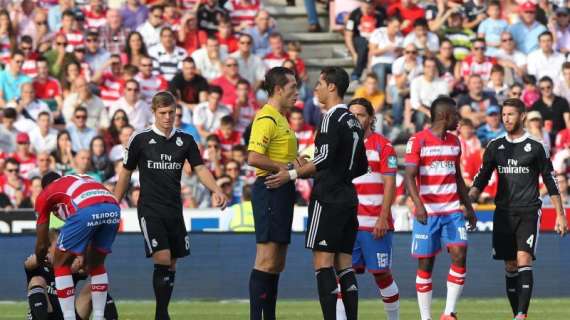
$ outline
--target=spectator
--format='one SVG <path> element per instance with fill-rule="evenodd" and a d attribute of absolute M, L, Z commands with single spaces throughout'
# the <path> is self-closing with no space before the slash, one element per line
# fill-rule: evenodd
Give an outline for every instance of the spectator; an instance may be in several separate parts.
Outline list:
<path fill-rule="evenodd" d="M 459 134 L 458 136 L 461 146 L 461 151 L 460 162 L 464 180 L 467 185 L 471 185 L 475 176 L 480 168 L 482 160 L 482 147 L 480 141 L 475 134 L 473 123 L 468 119 L 460 119 L 458 127 Z"/>
<path fill-rule="evenodd" d="M 219 86 L 223 90 L 224 94 L 221 99 L 221 103 L 233 109 L 236 104 L 237 96 L 237 84 L 240 79 L 238 61 L 234 58 L 230 57 L 225 59 L 224 64 L 223 71 L 221 76 L 211 81 L 211 85 Z"/>
<path fill-rule="evenodd" d="M 9 12 L 5 9 L 0 9 L 0 63 L 6 64 L 5 63 L 10 60 L 11 50 L 16 47 L 17 41 L 17 30 L 13 26 L 10 17 Z"/>
<path fill-rule="evenodd" d="M 290 112 L 289 121 L 291 128 L 295 133 L 298 143 L 298 153 L 301 154 L 309 147 L 314 144 L 314 128 L 307 124 L 305 122 L 302 109 L 297 108 L 293 108 Z"/>
<path fill-rule="evenodd" d="M 401 55 L 402 51 L 404 38 L 402 36 L 400 32 L 400 21 L 398 17 L 393 16 L 388 18 L 386 27 L 381 27 L 375 30 L 372 34 L 369 41 L 370 53 L 371 59 L 370 63 L 372 70 L 376 75 L 378 79 L 379 90 L 386 91 L 386 81 L 387 77 L 391 72 L 392 63 Z"/>
<path fill-rule="evenodd" d="M 169 91 L 173 93 L 178 99 L 178 103 L 184 107 L 183 112 L 184 115 L 182 121 L 188 123 L 192 123 L 192 111 L 197 104 L 206 99 L 208 87 L 208 83 L 206 79 L 197 73 L 196 66 L 192 57 L 188 57 L 183 60 L 182 71 L 176 74 L 169 84 Z"/>
<path fill-rule="evenodd" d="M 231 159 L 232 146 L 235 145 L 241 144 L 241 136 L 239 132 L 235 130 L 235 123 L 233 117 L 230 115 L 226 115 L 220 119 L 220 126 L 215 132 L 219 139 L 222 152 L 222 156 L 226 159 Z"/>
<path fill-rule="evenodd" d="M 190 123 L 187 123 L 182 121 L 183 117 L 183 112 L 181 104 L 177 104 L 176 107 L 175 119 L 174 124 L 174 128 L 181 130 L 186 133 L 191 134 L 194 139 L 199 146 L 200 146 L 201 142 L 201 138 L 198 131 L 194 125 Z"/>
<path fill-rule="evenodd" d="M 457 86 L 461 83 L 461 65 L 456 59 L 453 53 L 453 46 L 452 42 L 448 39 L 442 40 L 439 52 L 436 57 L 437 61 L 438 68 L 438 72 L 441 78 L 447 82 L 449 91 L 451 94 Z"/>
<path fill-rule="evenodd" d="M 102 0 L 90 0 L 89 5 L 82 10 L 85 17 L 86 27 L 92 30 L 96 30 L 103 26 L 107 23 L 106 18 L 107 10 L 104 5 Z"/>
<path fill-rule="evenodd" d="M 11 18 L 13 26 L 17 29 L 20 35 L 33 35 L 35 31 L 34 18 L 35 13 L 41 9 L 36 7 L 36 1 L 28 0 L 23 0 L 18 2 L 13 3 L 11 13 Z"/>
<path fill-rule="evenodd" d="M 568 179 L 570 172 L 570 144 L 566 144 L 563 149 L 559 150 L 554 156 L 552 162 L 553 168 L 557 175 L 564 175 Z"/>
<path fill-rule="evenodd" d="M 539 111 L 529 111 L 526 118 L 525 125 L 526 129 L 530 136 L 534 139 L 542 143 L 548 151 L 552 146 L 550 135 L 544 128 L 544 124 L 543 119 Z"/>
<path fill-rule="evenodd" d="M 112 54 L 120 54 L 124 52 L 126 47 L 127 42 L 127 38 L 129 34 L 129 29 L 124 27 L 122 22 L 122 18 L 119 10 L 113 9 L 107 10 L 106 19 L 106 24 L 99 28 L 99 33 L 101 40 L 101 47 L 107 51 Z"/>
<path fill-rule="evenodd" d="M 483 91 L 483 81 L 479 75 L 471 75 L 467 81 L 468 93 L 459 97 L 458 102 L 459 112 L 462 118 L 467 118 L 471 120 L 475 128 L 478 128 L 485 120 L 485 114 L 488 107 L 492 105 L 499 105 L 492 93 Z"/>
<path fill-rule="evenodd" d="M 216 36 L 218 39 L 221 47 L 225 47 L 228 53 L 232 53 L 238 50 L 238 41 L 236 37 L 233 33 L 233 31 L 230 20 L 228 18 L 224 18 L 219 21 L 218 30 Z"/>
<path fill-rule="evenodd" d="M 21 97 L 10 102 L 6 106 L 16 109 L 21 119 L 27 119 L 31 124 L 27 124 L 23 120 L 20 124 L 18 120 L 15 125 L 18 130 L 24 132 L 30 132 L 35 126 L 39 112 L 50 112 L 48 105 L 36 97 L 33 85 L 31 82 L 27 82 L 21 85 Z"/>
<path fill-rule="evenodd" d="M 485 83 L 490 79 L 491 71 L 496 62 L 495 58 L 485 56 L 486 48 L 485 40 L 478 37 L 473 43 L 471 55 L 468 56 L 463 60 L 461 68 L 461 74 L 465 83 L 471 75 L 479 75 Z"/>
<path fill-rule="evenodd" d="M 508 98 L 515 98 L 520 99 L 522 95 L 523 87 L 520 83 L 516 83 L 512 85 L 511 86 L 508 93 Z"/>
<path fill-rule="evenodd" d="M 518 49 L 525 54 L 528 54 L 537 49 L 538 49 L 538 36 L 547 30 L 545 26 L 536 21 L 536 5 L 532 2 L 528 1 L 523 3 L 519 7 L 521 20 L 518 22 L 510 26 L 509 30 L 513 37 Z"/>
<path fill-rule="evenodd" d="M 241 34 L 239 37 L 238 46 L 238 50 L 230 55 L 238 61 L 239 67 L 239 72 L 240 76 L 248 81 L 252 86 L 255 89 L 259 88 L 261 81 L 263 81 L 266 71 L 266 66 L 260 57 L 252 53 L 253 38 L 247 34 Z"/>
<path fill-rule="evenodd" d="M 97 171 L 93 170 L 91 162 L 91 152 L 87 149 L 79 150 L 76 154 L 74 160 L 72 169 L 65 174 L 81 175 L 85 175 L 90 177 L 98 182 L 102 182 L 103 178 L 101 174 Z"/>
<path fill-rule="evenodd" d="M 83 149 L 88 149 L 91 141 L 96 135 L 96 131 L 92 127 L 88 127 L 87 125 L 88 112 L 86 108 L 81 106 L 79 106 L 74 109 L 72 122 L 67 127 L 72 144 L 72 149 L 76 152 Z"/>
<path fill-rule="evenodd" d="M 555 79 L 554 93 L 559 96 L 563 97 L 564 98 L 568 101 L 570 101 L 570 62 L 563 62 L 561 70 L 562 68 L 561 76 L 559 79 Z"/>
<path fill-rule="evenodd" d="M 230 0 L 225 2 L 224 8 L 229 14 L 233 27 L 236 32 L 240 32 L 254 26 L 255 22 L 255 16 L 259 11 L 261 9 L 262 5 L 260 0 Z M 318 21 L 314 24 L 318 24 Z"/>
<path fill-rule="evenodd" d="M 274 33 L 269 36 L 269 42 L 271 50 L 269 53 L 264 56 L 263 60 L 266 66 L 267 70 L 274 68 L 272 67 L 282 66 L 285 60 L 289 59 L 289 55 L 285 51 L 284 47 L 283 38 L 281 34 L 277 33 Z"/>
<path fill-rule="evenodd" d="M 33 87 L 37 98 L 40 99 L 50 107 L 50 111 L 55 111 L 54 117 L 58 117 L 63 106 L 62 91 L 59 81 L 49 75 L 49 68 L 47 60 L 41 56 L 37 62 L 38 75 L 33 80 Z"/>
<path fill-rule="evenodd" d="M 55 150 L 51 154 L 53 161 L 55 165 L 55 171 L 60 172 L 65 172 L 71 169 L 71 165 L 75 156 L 75 152 L 72 148 L 72 143 L 70 134 L 67 130 L 63 130 L 58 133 L 57 140 L 57 145 Z"/>
<path fill-rule="evenodd" d="M 21 72 L 25 57 L 23 51 L 17 50 L 12 53 L 10 62 L 4 70 L 0 71 L 0 108 L 3 108 L 10 101 L 19 98 L 21 94 L 20 90 L 23 83 L 30 82 L 30 78 Z"/>
<path fill-rule="evenodd" d="M 125 53 L 121 55 L 121 60 L 123 63 L 133 65 L 142 68 L 142 61 L 143 57 L 147 57 L 148 53 L 146 45 L 142 36 L 139 32 L 133 31 L 127 36 L 125 46 Z"/>
<path fill-rule="evenodd" d="M 403 1 L 393 3 L 388 9 L 388 16 L 396 15 L 400 17 L 402 22 L 401 26 L 401 30 L 404 35 L 406 35 L 414 29 L 415 21 L 425 16 L 425 11 L 421 7 L 417 6 L 415 2 L 411 0 L 401 0 Z"/>
<path fill-rule="evenodd" d="M 105 64 L 103 68 L 98 70 L 93 77 L 92 81 L 98 85 L 100 90 L 99 94 L 106 111 L 113 106 L 112 105 L 118 101 L 122 94 L 124 89 L 124 73 L 123 66 L 121 63 L 119 55 L 111 55 L 110 59 Z M 104 124 L 100 123 L 99 126 L 104 126 L 108 123 Z"/>
<path fill-rule="evenodd" d="M 384 21 L 385 17 L 385 13 L 376 7 L 371 0 L 363 0 L 360 7 L 351 12 L 346 23 L 344 35 L 345 44 L 349 51 L 355 64 L 355 68 L 351 75 L 351 81 L 360 81 L 363 70 L 367 67 L 369 40 L 374 30 L 380 27 Z"/>
<path fill-rule="evenodd" d="M 21 203 L 20 204 L 18 208 L 24 208 L 33 210 L 35 207 L 36 202 L 37 198 L 41 192 L 42 190 L 41 181 L 41 177 L 37 176 L 35 176 L 29 180 L 30 182 L 30 191 L 29 196 L 25 197 Z"/>
<path fill-rule="evenodd" d="M 304 119 L 306 123 L 314 127 L 318 127 L 321 123 L 321 121 L 323 116 L 322 105 L 319 101 L 316 94 L 315 88 L 313 91 L 312 98 L 306 100 L 303 110 Z"/>
<path fill-rule="evenodd" d="M 505 130 L 500 118 L 500 109 L 497 105 L 492 105 L 487 108 L 485 120 L 485 124 L 484 124 L 477 129 L 476 134 L 482 145 L 486 146 L 490 141 L 501 136 L 505 134 Z"/>
<path fill-rule="evenodd" d="M 516 49 L 516 44 L 512 35 L 510 32 L 503 32 L 501 35 L 501 44 L 496 57 L 498 59 L 498 63 L 504 67 L 509 74 L 510 82 L 515 82 L 515 80 L 520 79 L 526 72 L 527 58 L 525 54 L 517 50 Z"/>
<path fill-rule="evenodd" d="M 18 132 L 14 126 L 17 116 L 17 111 L 13 108 L 4 108 L 2 111 L 2 115 L 0 129 L 0 154 L 5 153 L 11 153 L 15 151 L 16 147 L 16 136 Z"/>
<path fill-rule="evenodd" d="M 12 158 L 8 158 L 5 162 L 4 171 L 4 175 L 0 179 L 0 191 L 8 196 L 13 207 L 15 208 L 19 207 L 21 203 L 24 199 L 29 193 L 29 181 L 24 179 L 20 174 L 20 165 L 17 160 Z"/>
<path fill-rule="evenodd" d="M 567 128 L 560 131 L 558 133 L 556 136 L 555 143 L 555 150 L 557 151 L 561 150 L 567 146 L 568 145 L 570 145 L 570 128 L 567 127 Z"/>
<path fill-rule="evenodd" d="M 169 81 L 173 78 L 176 73 L 182 66 L 182 62 L 187 55 L 186 51 L 183 48 L 176 46 L 176 43 L 174 31 L 169 27 L 164 27 L 160 33 L 160 43 L 150 48 L 149 49 L 149 55 L 153 60 L 154 70 L 163 75 L 166 80 Z"/>
<path fill-rule="evenodd" d="M 524 87 L 522 93 L 521 98 L 527 108 L 531 108 L 534 103 L 540 99 L 540 92 L 537 86 L 537 81 L 535 77 L 531 75 L 524 75 L 523 78 Z"/>
<path fill-rule="evenodd" d="M 120 12 L 123 22 L 123 26 L 128 29 L 133 30 L 137 29 L 144 24 L 147 19 L 149 14 L 149 10 L 146 5 L 140 4 L 140 0 L 126 0 Z"/>
<path fill-rule="evenodd" d="M 113 146 L 109 153 L 110 160 L 113 162 L 123 159 L 124 152 L 128 145 L 130 138 L 132 137 L 135 130 L 131 125 L 125 125 L 120 129 L 118 137 L 119 139 L 119 144 Z M 114 172 L 117 173 L 116 167 Z"/>
<path fill-rule="evenodd" d="M 153 73 L 153 63 L 151 58 L 147 56 L 143 56 L 140 60 L 140 64 L 139 73 L 135 78 L 138 82 L 140 86 L 143 99 L 150 105 L 152 98 L 157 92 L 165 90 L 168 88 L 168 82 L 162 75 Z"/>
<path fill-rule="evenodd" d="M 203 151 L 203 159 L 206 166 L 212 173 L 215 177 L 219 177 L 223 175 L 223 163 L 224 161 L 218 136 L 214 134 L 208 135 L 205 140 L 206 147 Z"/>
<path fill-rule="evenodd" d="M 229 200 L 228 205 L 230 206 L 234 205 L 240 202 L 236 202 L 236 198 L 233 194 L 234 188 L 233 181 L 230 177 L 226 175 L 222 175 L 216 180 L 216 184 L 221 188 L 223 192 Z"/>
<path fill-rule="evenodd" d="M 508 23 L 503 19 L 501 17 L 501 3 L 495 0 L 488 3 L 487 12 L 488 17 L 483 20 L 478 27 L 477 33 L 478 37 L 484 39 L 487 46 L 486 56 L 496 57 L 501 44 L 501 36 L 503 32 L 507 31 L 508 27 Z"/>
<path fill-rule="evenodd" d="M 207 32 L 213 34 L 218 31 L 219 22 L 228 14 L 225 10 L 219 6 L 218 0 L 203 0 L 198 9 L 197 13 L 199 29 Z"/>
<path fill-rule="evenodd" d="M 48 12 L 48 23 L 49 29 L 53 31 L 61 29 L 61 22 L 63 18 L 63 13 L 69 9 L 73 9 L 74 5 L 75 5 L 73 0 L 59 0 L 57 5 L 50 8 Z"/>
<path fill-rule="evenodd" d="M 220 76 L 222 71 L 222 61 L 226 59 L 227 53 L 225 49 L 220 47 L 219 42 L 217 38 L 213 36 L 209 36 L 204 47 L 196 51 L 191 55 L 201 75 L 205 78 L 210 81 Z"/>
<path fill-rule="evenodd" d="M 486 1 L 476 0 L 470 0 L 463 3 L 463 9 L 465 12 L 466 19 L 463 23 L 464 28 L 472 29 L 473 31 L 477 30 L 481 22 L 487 18 L 486 9 L 487 9 L 487 5 Z"/>
<path fill-rule="evenodd" d="M 240 166 L 238 162 L 234 160 L 229 160 L 225 166 L 225 174 L 231 178 L 233 183 L 232 184 L 233 188 L 232 192 L 232 196 L 230 202 L 238 204 L 242 201 L 242 191 L 246 185 L 244 177 L 240 175 L 241 169 L 240 171 Z"/>
<path fill-rule="evenodd" d="M 410 43 L 414 44 L 418 50 L 421 56 L 434 56 L 439 49 L 439 40 L 437 35 L 429 31 L 428 23 L 425 18 L 417 18 L 414 23 L 414 27 L 412 32 L 408 33 L 404 40 L 404 46 Z"/>
<path fill-rule="evenodd" d="M 65 36 L 67 44 L 66 49 L 65 47 L 66 52 L 74 52 L 75 47 L 84 45 L 84 36 L 82 31 L 77 28 L 78 23 L 76 19 L 76 16 L 73 10 L 69 9 L 62 13 L 61 27 L 57 33 Z"/>
<path fill-rule="evenodd" d="M 253 53 L 259 57 L 263 57 L 270 52 L 269 41 L 269 35 L 273 32 L 273 28 L 270 25 L 270 14 L 265 10 L 259 10 L 255 18 L 255 26 L 246 29 L 244 33 L 250 35 L 253 40 Z"/>
<path fill-rule="evenodd" d="M 38 10 L 34 16 L 35 30 L 33 34 L 33 41 L 35 50 L 40 54 L 47 51 L 49 49 L 51 41 L 54 35 L 54 33 L 49 30 L 47 22 L 47 12 L 40 10 Z"/>
<path fill-rule="evenodd" d="M 103 137 L 105 144 L 106 150 L 110 150 L 114 145 L 120 144 L 119 135 L 120 130 L 125 126 L 129 126 L 129 120 L 127 115 L 125 111 L 121 109 L 118 109 L 112 114 L 110 126 L 105 130 L 103 132 Z"/>
<path fill-rule="evenodd" d="M 37 153 L 41 152 L 45 152 L 50 153 L 55 150 L 57 141 L 57 130 L 51 127 L 51 123 L 52 119 L 49 112 L 43 111 L 38 114 L 36 124 L 37 122 L 37 127 L 30 132 L 30 139 L 32 143 L 32 149 Z"/>
<path fill-rule="evenodd" d="M 559 79 L 562 65 L 566 60 L 565 56 L 553 50 L 553 37 L 551 32 L 545 31 L 538 36 L 539 44 L 540 48 L 528 54 L 527 63 L 528 74 L 535 76 L 538 79 L 547 76 L 553 79 Z"/>
<path fill-rule="evenodd" d="M 549 20 L 553 21 L 549 24 L 549 31 L 553 34 L 555 41 L 555 50 L 563 54 L 566 54 L 570 52 L 570 10 L 566 7 L 560 7 L 556 9 L 556 14 Z"/>
<path fill-rule="evenodd" d="M 140 97 L 140 86 L 136 80 L 130 80 L 126 82 L 124 96 L 119 99 L 111 108 L 109 112 L 114 115 L 119 110 L 125 111 L 128 117 L 130 124 L 137 130 L 142 130 L 152 123 L 153 119 L 153 115 L 149 105 Z"/>
<path fill-rule="evenodd" d="M 42 177 L 47 173 L 54 170 L 52 166 L 52 159 L 49 152 L 38 152 L 36 158 L 37 162 L 37 166 L 28 172 L 28 179 L 34 179 L 32 178 L 37 177 L 41 178 Z"/>
<path fill-rule="evenodd" d="M 210 86 L 208 90 L 208 100 L 197 105 L 194 111 L 193 122 L 199 132 L 201 137 L 205 139 L 219 128 L 221 118 L 232 113 L 228 107 L 220 104 L 221 97 L 223 96 L 223 90 L 218 86 Z"/>
<path fill-rule="evenodd" d="M 423 6 L 425 11 L 425 18 L 427 19 L 429 28 L 431 32 L 439 32 L 441 28 L 445 23 L 451 14 L 461 9 L 460 5 L 454 2 L 444 2 L 431 0 L 427 0 L 423 2 Z"/>
<path fill-rule="evenodd" d="M 85 60 L 89 66 L 89 68 L 95 72 L 100 71 L 106 66 L 105 63 L 110 60 L 111 55 L 105 48 L 101 48 L 101 44 L 99 38 L 99 33 L 95 31 L 88 31 L 86 38 L 86 46 Z"/>
<path fill-rule="evenodd" d="M 30 143 L 30 138 L 28 134 L 24 132 L 19 132 L 16 137 L 16 151 L 10 156 L 13 158 L 20 164 L 20 174 L 25 177 L 32 169 L 36 167 L 37 160 L 35 154 L 31 152 Z"/>
<path fill-rule="evenodd" d="M 24 54 L 25 59 L 22 65 L 21 72 L 30 78 L 34 78 L 37 74 L 37 67 L 36 62 L 39 56 L 35 50 L 34 51 L 33 40 L 30 36 L 26 35 L 21 37 L 19 44 L 19 48 Z"/>
<path fill-rule="evenodd" d="M 476 39 L 476 34 L 471 29 L 463 27 L 463 22 L 464 16 L 463 11 L 458 9 L 459 10 L 452 10 L 447 21 L 447 25 L 442 29 L 441 36 L 448 39 L 452 42 L 454 48 L 453 53 L 456 60 L 461 61 L 468 55 L 472 46 L 472 42 Z"/>
<path fill-rule="evenodd" d="M 73 91 L 64 101 L 63 109 L 62 111 L 67 124 L 77 119 L 75 117 L 75 111 L 80 107 L 82 107 L 89 111 L 89 117 L 87 120 L 86 125 L 90 128 L 94 128 L 105 127 L 109 122 L 105 119 L 106 115 L 105 116 L 103 101 L 89 90 L 87 82 L 81 76 L 74 81 Z M 72 134 L 72 140 L 73 138 L 73 132 Z"/>
<path fill-rule="evenodd" d="M 550 141 L 554 141 L 558 132 L 566 128 L 570 128 L 570 108 L 567 100 L 559 96 L 556 96 L 553 91 L 553 82 L 551 78 L 547 77 L 544 77 L 539 80 L 540 99 L 532 105 L 532 110 L 539 112 L 544 122 L 544 130 L 550 134 Z"/>
<path fill-rule="evenodd" d="M 300 41 L 292 41 L 287 43 L 287 53 L 289 57 L 289 60 L 293 61 L 296 67 L 295 71 L 299 79 L 303 81 L 308 81 L 308 75 L 306 69 L 305 63 L 301 56 L 302 49 Z"/>
<path fill-rule="evenodd" d="M 63 91 L 63 96 L 64 100 L 70 95 L 72 88 L 73 83 L 79 78 L 81 77 L 82 70 L 81 69 L 81 65 L 73 59 L 63 66 L 63 71 L 60 77 Z"/>
<path fill-rule="evenodd" d="M 233 116 L 236 121 L 236 129 L 241 135 L 252 122 L 257 108 L 254 101 L 250 99 L 251 93 L 251 87 L 249 83 L 244 79 L 240 79 L 237 84 L 236 89 L 236 102 L 233 108 Z"/>
<path fill-rule="evenodd" d="M 368 73 L 362 86 L 356 88 L 353 99 L 360 98 L 364 98 L 368 100 L 372 105 L 376 113 L 382 112 L 384 108 L 385 100 L 385 93 L 379 89 L 377 74 L 373 73 Z"/>
<path fill-rule="evenodd" d="M 160 33 L 164 25 L 163 15 L 164 11 L 162 5 L 153 5 L 149 10 L 147 21 L 136 29 L 141 35 L 145 42 L 147 49 L 159 43 L 160 39 Z"/>
<path fill-rule="evenodd" d="M 494 93 L 495 97 L 500 105 L 502 105 L 503 101 L 508 98 L 508 93 L 509 89 L 508 85 L 504 82 L 505 76 L 504 68 L 500 65 L 494 65 L 491 70 L 490 80 L 487 84 L 487 89 L 493 93 Z"/>
<path fill-rule="evenodd" d="M 163 15 L 164 23 L 168 26 L 175 32 L 180 29 L 181 25 L 181 13 L 177 6 L 177 4 L 173 1 L 166 1 L 164 4 L 164 13 Z"/>
<path fill-rule="evenodd" d="M 410 93 L 410 87 L 411 81 L 421 74 L 422 70 L 422 61 L 418 56 L 418 52 L 413 44 L 408 44 L 404 50 L 404 56 L 396 59 L 392 66 L 393 80 L 389 84 L 388 91 L 392 106 L 392 113 L 394 124 L 402 124 L 404 109 L 404 99 L 408 97 Z"/>
<path fill-rule="evenodd" d="M 437 62 L 434 58 L 428 57 L 423 60 L 423 75 L 418 76 L 412 80 L 410 91 L 410 106 L 415 112 L 415 119 L 416 127 L 419 132 L 430 115 L 430 106 L 435 99 L 441 95 L 448 95 L 449 91 L 448 84 L 442 79 L 438 78 Z M 406 123 L 410 123 L 411 119 L 407 119 Z"/>
<path fill-rule="evenodd" d="M 53 77 L 62 79 L 63 75 L 63 66 L 67 65 L 74 60 L 74 56 L 72 53 L 66 52 L 66 48 L 68 44 L 65 35 L 61 34 L 57 34 L 54 38 L 53 45 L 52 49 L 49 50 L 42 55 L 48 62 L 49 70 L 49 74 Z"/>
<path fill-rule="evenodd" d="M 177 33 L 178 41 L 185 50 L 191 55 L 197 50 L 201 48 L 206 42 L 207 34 L 205 31 L 199 30 L 198 25 L 196 14 L 193 12 L 188 12 L 183 16 L 181 25 Z"/>

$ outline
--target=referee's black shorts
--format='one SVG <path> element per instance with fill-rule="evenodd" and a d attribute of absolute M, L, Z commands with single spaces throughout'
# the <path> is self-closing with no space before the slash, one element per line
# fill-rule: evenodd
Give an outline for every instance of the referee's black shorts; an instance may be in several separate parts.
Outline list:
<path fill-rule="evenodd" d="M 145 214 L 143 210 L 139 209 L 138 214 L 140 226 L 144 238 L 145 246 L 145 252 L 147 257 L 151 257 L 155 252 L 163 250 L 170 250 L 171 258 L 181 258 L 190 255 L 190 241 L 188 233 L 186 229 L 182 214 L 172 217 L 160 217 L 155 215 Z"/>
<path fill-rule="evenodd" d="M 493 253 L 493 258 L 497 260 L 504 260 L 509 261 L 516 260 L 517 256 L 517 251 L 522 251 L 530 253 L 534 261 L 539 233 L 541 213 L 540 209 L 510 209 L 508 210 L 497 208 L 494 213 L 493 222 L 493 235 L 492 239 Z"/>
<path fill-rule="evenodd" d="M 357 206 L 350 204 L 338 204 L 324 203 L 313 198 L 310 203 L 305 241 L 305 247 L 314 251 L 322 251 L 327 252 L 352 254 L 358 230 Z"/>
<path fill-rule="evenodd" d="M 291 240 L 291 235 L 293 216 L 295 197 L 295 186 L 293 180 L 275 189 L 268 189 L 265 185 L 265 177 L 258 177 L 252 187 L 252 203 L 254 219 L 256 239 L 256 243 L 262 243 L 273 242 L 283 244 L 289 244 Z"/>

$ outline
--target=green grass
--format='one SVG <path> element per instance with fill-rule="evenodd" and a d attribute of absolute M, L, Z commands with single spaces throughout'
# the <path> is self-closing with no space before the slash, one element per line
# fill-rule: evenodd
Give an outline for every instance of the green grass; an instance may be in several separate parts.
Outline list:
<path fill-rule="evenodd" d="M 247 301 L 237 301 L 233 300 L 228 302 L 198 301 L 174 301 L 170 307 L 170 313 L 173 320 L 197 319 L 202 320 L 236 320 L 249 319 L 248 313 L 249 307 Z M 504 299 L 462 299 L 458 306 L 460 320 L 485 320 L 512 319 L 506 298 Z M 563 299 L 537 299 L 532 301 L 529 320 L 565 320 L 570 319 L 570 298 Z M 313 320 L 322 319 L 319 306 L 316 301 L 307 301 L 283 300 L 278 302 L 278 320 Z M 153 319 L 154 303 L 147 301 L 124 301 L 118 303 L 119 316 L 121 320 L 134 320 Z M 359 320 L 385 319 L 383 307 L 379 300 L 362 300 L 360 304 Z M 0 319 L 4 320 L 13 319 L 23 319 L 27 306 L 22 302 L 12 303 L 0 303 Z M 419 319 L 419 315 L 416 301 L 412 299 L 406 299 L 401 302 L 401 320 L 414 320 Z M 437 320 L 444 304 L 444 300 L 435 300 L 432 310 L 432 316 Z"/>

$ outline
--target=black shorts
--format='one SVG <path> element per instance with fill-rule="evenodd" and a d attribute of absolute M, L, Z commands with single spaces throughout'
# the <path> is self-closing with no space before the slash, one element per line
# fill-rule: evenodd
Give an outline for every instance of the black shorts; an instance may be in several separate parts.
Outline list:
<path fill-rule="evenodd" d="M 353 205 L 331 204 L 321 202 L 317 200 L 311 200 L 309 207 L 309 213 L 307 225 L 307 231 L 305 239 L 305 247 L 317 251 L 352 254 L 354 244 L 358 230 L 357 207 Z"/>
<path fill-rule="evenodd" d="M 516 260 L 517 256 L 517 251 L 522 251 L 530 253 L 534 260 L 539 234 L 541 211 L 532 209 L 512 210 L 496 209 L 494 214 L 493 223 L 493 237 L 492 241 L 493 251 L 493 258 L 497 260 Z"/>
<path fill-rule="evenodd" d="M 276 189 L 267 189 L 264 183 L 266 178 L 258 177 L 252 187 L 252 203 L 256 237 L 256 243 L 262 243 L 273 242 L 283 244 L 289 244 L 291 241 L 291 235 L 295 197 L 295 186 L 293 182 L 289 182 Z"/>
<path fill-rule="evenodd" d="M 156 252 L 162 250 L 170 250 L 171 256 L 173 258 L 179 258 L 187 256 L 190 254 L 190 239 L 184 223 L 183 216 L 172 218 L 167 218 L 152 216 L 141 215 L 139 211 L 139 221 L 141 230 L 144 237 L 146 257 L 150 257 Z"/>

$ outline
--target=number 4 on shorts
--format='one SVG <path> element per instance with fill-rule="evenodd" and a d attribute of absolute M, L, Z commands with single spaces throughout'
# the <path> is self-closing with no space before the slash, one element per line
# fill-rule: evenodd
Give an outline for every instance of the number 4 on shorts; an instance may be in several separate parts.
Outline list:
<path fill-rule="evenodd" d="M 533 247 L 534 235 L 531 235 L 526 241 L 526 242 L 529 246 L 531 248 Z"/>

